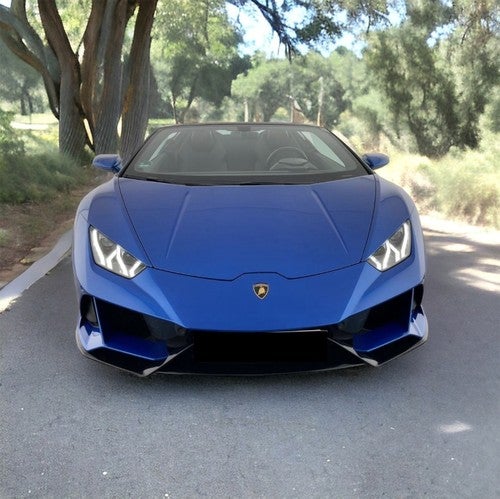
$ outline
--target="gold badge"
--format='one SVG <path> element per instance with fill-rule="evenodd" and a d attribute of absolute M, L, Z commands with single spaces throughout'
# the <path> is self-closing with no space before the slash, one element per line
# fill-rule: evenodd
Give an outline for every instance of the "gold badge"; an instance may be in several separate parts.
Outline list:
<path fill-rule="evenodd" d="M 264 283 L 258 283 L 253 285 L 253 290 L 255 294 L 259 299 L 263 299 L 266 298 L 269 292 L 269 285 Z"/>

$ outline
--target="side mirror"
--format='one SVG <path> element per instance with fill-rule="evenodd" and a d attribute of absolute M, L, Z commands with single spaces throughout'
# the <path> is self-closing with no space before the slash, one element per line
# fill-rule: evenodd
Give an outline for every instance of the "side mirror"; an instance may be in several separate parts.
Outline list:
<path fill-rule="evenodd" d="M 122 161 L 119 155 L 115 154 L 99 154 L 93 159 L 92 164 L 94 167 L 105 171 L 111 173 L 117 173 L 121 170 L 122 166 Z"/>
<path fill-rule="evenodd" d="M 389 163 L 389 158 L 387 155 L 380 153 L 370 153 L 362 156 L 363 161 L 367 164 L 370 168 L 375 169 L 381 168 Z"/>

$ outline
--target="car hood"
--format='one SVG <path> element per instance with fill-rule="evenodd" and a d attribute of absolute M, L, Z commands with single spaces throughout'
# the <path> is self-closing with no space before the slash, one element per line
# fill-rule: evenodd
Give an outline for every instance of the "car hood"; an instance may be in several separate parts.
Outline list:
<path fill-rule="evenodd" d="M 376 190 L 374 176 L 367 175 L 358 177 L 311 185 L 186 186 L 123 178 L 119 179 L 120 192 L 134 228 L 153 266 L 157 269 L 204 278 L 231 280 L 245 273 L 277 273 L 290 279 L 324 273 L 358 263 L 362 257 L 372 220 Z"/>

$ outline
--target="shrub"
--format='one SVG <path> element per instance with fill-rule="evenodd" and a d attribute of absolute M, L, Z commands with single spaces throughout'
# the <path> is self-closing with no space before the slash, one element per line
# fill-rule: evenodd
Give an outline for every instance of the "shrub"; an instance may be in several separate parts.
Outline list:
<path fill-rule="evenodd" d="M 452 219 L 460 219 L 472 224 L 487 225 L 500 228 L 500 166 L 497 159 L 500 154 L 500 142 L 497 134 L 486 134 L 479 150 L 460 151 L 455 149 L 439 160 L 431 160 L 422 156 L 398 152 L 389 152 L 391 159 L 389 166 L 379 171 L 382 176 L 404 187 L 416 202 L 421 212 L 436 211 Z"/>
<path fill-rule="evenodd" d="M 437 188 L 436 201 L 440 211 L 452 218 L 460 218 L 470 223 L 500 227 L 500 170 L 497 160 L 500 148 L 494 136 L 491 141 L 486 139 L 480 150 L 453 153 L 438 161 L 434 167 L 428 170 L 429 177 Z"/>
<path fill-rule="evenodd" d="M 67 191 L 77 186 L 81 181 L 83 177 L 82 169 L 56 152 L 51 153 L 46 152 L 28 156 L 23 154 L 15 156 L 0 157 L 0 202 L 19 203 L 46 199 L 61 191 Z"/>
<path fill-rule="evenodd" d="M 0 158 L 3 157 L 17 156 L 24 153 L 24 144 L 19 135 L 10 125 L 13 115 L 12 113 L 8 113 L 0 109 Z"/>
<path fill-rule="evenodd" d="M 66 191 L 78 185 L 83 178 L 83 171 L 72 161 L 60 155 L 54 147 L 44 141 L 36 146 L 30 146 L 29 150 L 36 151 L 28 153 L 23 140 L 18 132 L 11 127 L 12 114 L 0 110 L 0 203 L 21 203 L 46 199 L 61 191 Z"/>

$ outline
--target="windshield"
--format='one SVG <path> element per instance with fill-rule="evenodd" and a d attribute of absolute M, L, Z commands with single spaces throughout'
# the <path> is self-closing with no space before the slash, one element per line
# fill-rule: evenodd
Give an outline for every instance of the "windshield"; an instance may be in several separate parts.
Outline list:
<path fill-rule="evenodd" d="M 147 141 L 126 169 L 121 173 L 124 177 L 193 185 L 260 184 L 297 184 L 322 182 L 368 174 L 361 162 L 338 138 L 323 128 L 304 125 L 266 124 L 246 124 L 183 125 L 165 127 L 155 132 Z"/>

